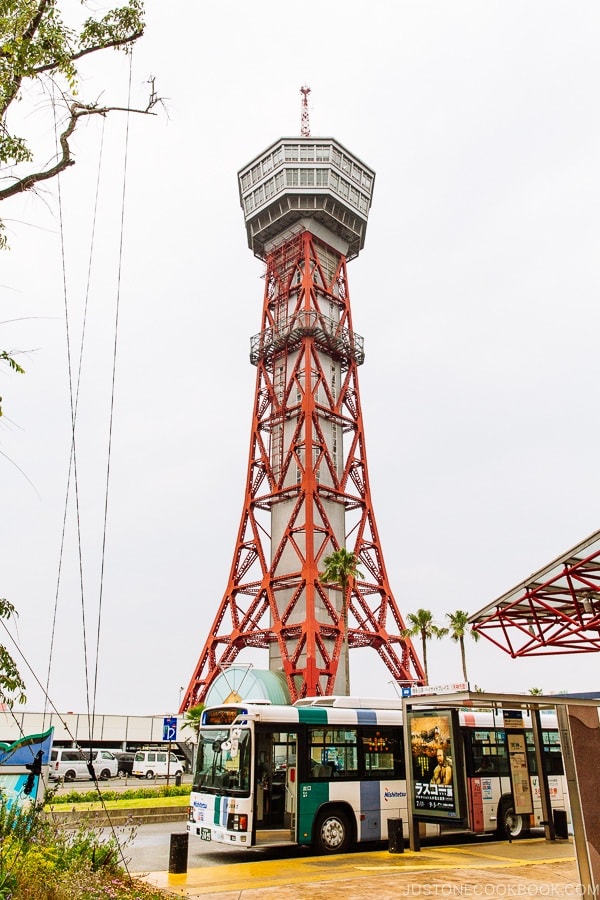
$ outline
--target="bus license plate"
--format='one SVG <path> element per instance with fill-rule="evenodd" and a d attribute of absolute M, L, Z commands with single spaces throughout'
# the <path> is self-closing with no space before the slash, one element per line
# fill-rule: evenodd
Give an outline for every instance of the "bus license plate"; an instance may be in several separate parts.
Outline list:
<path fill-rule="evenodd" d="M 211 830 L 208 828 L 201 828 L 200 835 L 201 839 L 205 841 L 211 841 Z"/>

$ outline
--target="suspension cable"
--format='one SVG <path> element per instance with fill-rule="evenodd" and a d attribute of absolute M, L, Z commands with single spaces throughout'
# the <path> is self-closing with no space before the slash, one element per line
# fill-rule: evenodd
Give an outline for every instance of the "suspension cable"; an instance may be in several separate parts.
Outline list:
<path fill-rule="evenodd" d="M 70 459 L 72 463 L 73 482 L 75 502 L 78 556 L 82 622 L 82 634 L 84 659 L 84 673 L 87 704 L 89 715 L 89 687 L 84 585 L 79 490 L 77 471 L 76 427 L 76 410 L 73 379 L 73 365 L 72 361 L 67 281 L 63 207 L 62 200 L 61 179 L 59 174 L 57 182 L 59 217 L 59 226 L 65 320 L 65 330 L 70 409 L 71 415 L 71 448 Z M 57 141 L 58 129 L 53 85 L 53 104 L 55 135 Z M 59 565 L 59 581 L 62 565 L 62 555 L 65 544 L 61 543 L 61 553 Z M 69 481 L 66 492 L 65 508 L 68 500 L 70 480 L 71 463 L 69 469 Z M 54 632 L 51 639 L 54 640 Z"/>
<path fill-rule="evenodd" d="M 103 154 L 106 118 L 102 116 L 102 124 L 96 183 L 96 189 L 94 203 L 87 278 L 79 355 L 79 363 L 76 384 L 76 392 L 74 404 L 74 424 L 76 420 L 80 391 L 90 289 L 92 265 L 97 217 Z M 44 696 L 44 723 L 47 710 L 56 626 L 63 560 L 65 547 L 68 507 L 68 503 L 74 466 L 75 443 L 73 426 L 66 488 L 59 556 L 51 634 L 49 659 Z M 53 105 L 55 116 L 55 135 L 57 135 L 56 120 L 56 110 L 53 91 Z M 58 178 L 60 186 L 60 172 Z"/>
<path fill-rule="evenodd" d="M 118 333 L 121 287 L 121 279 L 123 263 L 123 244 L 125 215 L 130 116 L 133 55 L 133 49 L 129 50 L 129 77 L 125 136 L 123 177 L 121 203 L 121 213 L 116 302 L 115 311 L 112 378 L 111 389 L 105 489 L 105 498 L 99 595 L 97 629 L 96 656 L 96 664 L 94 676 L 93 699 L 93 706 L 95 711 L 100 643 L 101 619 L 103 599 L 104 574 L 106 551 L 106 539 L 108 515 L 110 471 L 114 412 L 116 367 L 118 343 Z"/>

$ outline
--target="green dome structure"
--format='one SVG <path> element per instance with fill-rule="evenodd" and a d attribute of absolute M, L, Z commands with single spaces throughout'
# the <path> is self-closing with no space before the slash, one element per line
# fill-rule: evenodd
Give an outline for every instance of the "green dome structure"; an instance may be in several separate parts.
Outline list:
<path fill-rule="evenodd" d="M 208 706 L 252 700 L 272 703 L 276 705 L 288 705 L 292 703 L 285 676 L 279 672 L 254 668 L 245 666 L 232 666 L 225 669 L 215 678 L 206 695 L 205 705 Z"/>

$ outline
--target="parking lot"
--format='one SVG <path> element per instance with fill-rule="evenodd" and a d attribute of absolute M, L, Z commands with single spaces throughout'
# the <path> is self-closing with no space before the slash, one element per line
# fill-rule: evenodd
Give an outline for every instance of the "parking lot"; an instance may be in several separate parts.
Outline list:
<path fill-rule="evenodd" d="M 110 778 L 105 781 L 98 782 L 100 788 L 118 792 L 128 790 L 134 790 L 142 787 L 165 786 L 168 780 L 170 787 L 175 785 L 175 779 L 172 775 L 169 779 L 165 776 L 161 776 L 151 779 L 140 778 L 129 775 Z M 67 782 L 50 782 L 50 789 L 56 789 L 58 793 L 69 793 L 74 792 L 87 793 L 95 789 L 94 782 L 90 779 Z M 187 785 L 191 787 L 192 775 L 188 773 L 182 776 L 181 781 L 182 785 Z"/>

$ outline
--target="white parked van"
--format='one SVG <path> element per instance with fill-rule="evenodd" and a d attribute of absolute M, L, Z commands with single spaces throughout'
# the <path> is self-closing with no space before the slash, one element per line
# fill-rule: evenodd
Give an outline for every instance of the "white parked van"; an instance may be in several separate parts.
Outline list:
<path fill-rule="evenodd" d="M 52 748 L 50 764 L 49 778 L 56 781 L 92 780 L 88 767 L 89 757 L 88 753 L 75 748 L 59 748 Z M 91 757 L 97 779 L 104 780 L 117 775 L 118 767 L 118 762 L 115 756 L 108 750 L 92 750 Z"/>
<path fill-rule="evenodd" d="M 165 776 L 175 777 L 183 774 L 183 765 L 180 759 L 172 753 L 165 750 L 155 749 L 151 750 L 140 750 L 135 753 L 132 771 L 132 775 L 149 779 L 159 776 Z"/>
<path fill-rule="evenodd" d="M 101 749 L 99 750 L 94 750 L 92 754 L 92 759 L 96 776 L 99 780 L 104 780 L 108 778 L 117 776 L 119 769 L 119 763 L 117 757 L 109 750 Z"/>
<path fill-rule="evenodd" d="M 77 779 L 85 779 L 92 780 L 87 765 L 87 759 L 81 751 L 73 748 L 53 748 L 51 754 L 49 776 L 50 780 L 56 780 L 73 781 Z"/>

